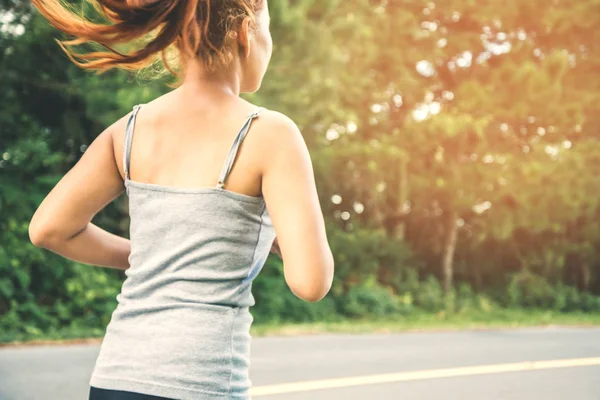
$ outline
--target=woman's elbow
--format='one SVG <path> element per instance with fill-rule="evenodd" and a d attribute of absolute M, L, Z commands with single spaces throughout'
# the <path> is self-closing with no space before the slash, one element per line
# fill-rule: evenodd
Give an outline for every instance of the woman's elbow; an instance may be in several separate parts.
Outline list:
<path fill-rule="evenodd" d="M 37 247 L 43 248 L 47 248 L 51 246 L 57 236 L 57 230 L 53 227 L 43 224 L 38 223 L 35 218 L 31 220 L 28 229 L 28 233 L 31 243 Z"/>
<path fill-rule="evenodd" d="M 29 226 L 28 235 L 29 233 L 29 238 L 32 244 L 37 247 L 44 247 L 46 242 L 47 242 L 47 235 L 40 230 L 36 228 L 32 228 L 34 227 L 31 223 Z"/>
<path fill-rule="evenodd" d="M 333 280 L 333 272 L 334 268 L 333 261 L 326 263 L 318 268 L 321 271 L 317 274 L 310 274 L 301 278 L 296 280 L 290 279 L 288 285 L 291 291 L 299 298 L 308 302 L 317 302 L 323 299 L 329 292 L 331 288 Z"/>
<path fill-rule="evenodd" d="M 319 289 L 295 288 L 292 286 L 290 286 L 291 291 L 297 297 L 305 301 L 310 302 L 317 302 L 321 300 L 326 296 L 330 289 Z"/>
<path fill-rule="evenodd" d="M 321 291 L 307 293 L 302 296 L 297 296 L 299 297 L 305 301 L 313 303 L 321 300 L 328 294 L 329 290 L 329 289 L 325 290 L 321 290 Z"/>

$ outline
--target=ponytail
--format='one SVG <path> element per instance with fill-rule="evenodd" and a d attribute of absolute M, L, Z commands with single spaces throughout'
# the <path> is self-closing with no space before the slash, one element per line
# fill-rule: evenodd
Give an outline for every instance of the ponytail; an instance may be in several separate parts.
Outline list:
<path fill-rule="evenodd" d="M 113 68 L 120 68 L 128 70 L 139 70 L 153 63 L 159 54 L 165 68 L 175 75 L 178 75 L 168 64 L 166 54 L 169 47 L 173 44 L 181 54 L 190 57 L 200 57 L 210 70 L 231 61 L 231 51 L 225 48 L 226 35 L 246 17 L 250 17 L 255 22 L 255 13 L 263 0 L 83 0 L 84 3 L 91 2 L 94 8 L 108 23 L 104 24 L 92 22 L 85 18 L 78 16 L 65 0 L 31 0 L 34 5 L 53 27 L 75 38 L 68 40 L 57 40 L 59 45 L 73 63 L 82 68 L 96 70 L 100 73 Z M 146 37 L 149 33 L 153 36 L 142 48 L 126 53 L 118 52 L 114 46 Z M 95 51 L 84 53 L 77 53 L 70 48 L 84 43 L 97 43 L 107 51 Z"/>

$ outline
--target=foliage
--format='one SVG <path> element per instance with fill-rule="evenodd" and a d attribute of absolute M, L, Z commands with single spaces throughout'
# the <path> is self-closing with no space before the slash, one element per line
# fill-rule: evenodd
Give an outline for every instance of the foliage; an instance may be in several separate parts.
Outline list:
<path fill-rule="evenodd" d="M 355 286 L 351 287 L 345 295 L 338 299 L 338 307 L 340 314 L 353 318 L 358 317 L 381 317 L 401 312 L 402 311 L 406 312 L 411 310 L 410 304 L 406 305 L 401 302 L 401 298 L 394 295 L 391 289 L 382 286 L 375 281 L 374 276 L 372 276 Z"/>
<path fill-rule="evenodd" d="M 401 1 L 280 0 L 270 3 L 275 50 L 262 90 L 247 99 L 289 115 L 298 123 L 311 150 L 322 208 L 326 217 L 329 241 L 336 259 L 336 277 L 330 295 L 317 304 L 301 302 L 286 287 L 281 263 L 272 256 L 254 284 L 256 323 L 276 323 L 385 315 L 408 317 L 424 311 L 446 315 L 498 314 L 503 307 L 553 310 L 557 312 L 597 312 L 600 308 L 600 180 L 600 81 L 597 74 L 600 52 L 600 15 L 597 2 L 541 1 L 508 0 L 501 3 L 464 1 L 429 2 Z M 108 321 L 124 274 L 77 264 L 36 248 L 29 241 L 27 229 L 31 216 L 48 191 L 77 160 L 94 137 L 137 103 L 146 102 L 168 90 L 162 81 L 143 82 L 140 77 L 117 71 L 98 76 L 72 66 L 53 40 L 57 35 L 26 1 L 0 0 L 0 208 L 0 331 L 34 337 L 70 329 L 76 332 L 100 332 Z M 95 222 L 114 233 L 127 235 L 125 199 L 118 199 L 95 218 Z"/>
<path fill-rule="evenodd" d="M 283 265 L 280 260 L 270 256 L 259 276 L 253 283 L 253 293 L 256 303 L 253 309 L 254 322 L 258 323 L 303 322 L 315 322 L 329 317 L 335 314 L 335 305 L 331 297 L 327 297 L 317 303 L 308 303 L 296 297 L 289 289 L 285 283 L 283 272 Z"/>

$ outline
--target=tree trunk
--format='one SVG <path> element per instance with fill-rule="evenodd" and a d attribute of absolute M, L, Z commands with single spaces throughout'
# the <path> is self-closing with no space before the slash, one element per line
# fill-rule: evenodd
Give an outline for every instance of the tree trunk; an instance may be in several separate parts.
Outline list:
<path fill-rule="evenodd" d="M 446 239 L 443 251 L 443 288 L 446 293 L 450 293 L 453 286 L 453 262 L 457 239 L 458 226 L 457 222 L 458 218 L 456 211 L 449 211 L 447 222 L 448 222 Z"/>
<path fill-rule="evenodd" d="M 404 216 L 404 210 L 405 204 L 408 200 L 408 189 L 407 166 L 407 161 L 402 159 L 400 166 L 400 183 L 398 201 L 399 212 L 397 213 L 403 215 L 401 220 L 396 227 L 395 231 L 395 235 L 398 240 L 403 241 L 405 240 L 405 236 L 406 224 Z"/>

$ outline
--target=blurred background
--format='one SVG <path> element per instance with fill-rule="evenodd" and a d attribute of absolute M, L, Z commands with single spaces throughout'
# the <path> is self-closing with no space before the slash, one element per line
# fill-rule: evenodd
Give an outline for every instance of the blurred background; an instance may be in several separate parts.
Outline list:
<path fill-rule="evenodd" d="M 298 123 L 309 146 L 336 265 L 336 278 L 330 294 L 317 304 L 297 300 L 284 283 L 281 261 L 272 255 L 254 284 L 254 333 L 326 330 L 349 331 L 400 330 L 409 328 L 561 323 L 580 324 L 600 322 L 600 46 L 600 3 L 595 0 L 414 1 L 408 0 L 275 0 L 270 2 L 275 54 L 261 90 L 246 99 L 289 115 Z M 46 338 L 102 337 L 125 275 L 121 271 L 76 264 L 30 244 L 27 225 L 37 206 L 104 128 L 131 110 L 134 104 L 147 102 L 169 90 L 165 82 L 114 70 L 100 76 L 74 67 L 53 39 L 62 37 L 36 13 L 28 1 L 0 0 L 0 342 Z M 94 218 L 93 222 L 114 233 L 128 236 L 127 198 L 124 194 Z"/>

